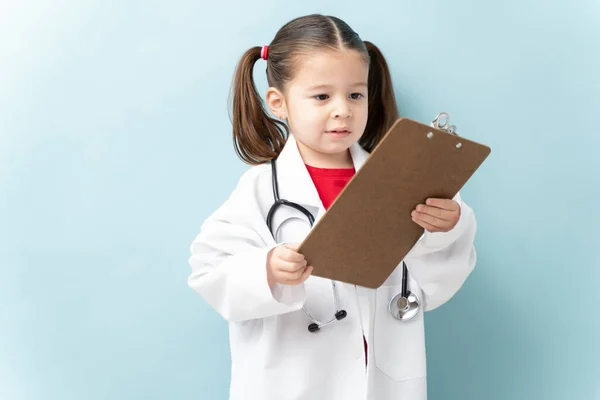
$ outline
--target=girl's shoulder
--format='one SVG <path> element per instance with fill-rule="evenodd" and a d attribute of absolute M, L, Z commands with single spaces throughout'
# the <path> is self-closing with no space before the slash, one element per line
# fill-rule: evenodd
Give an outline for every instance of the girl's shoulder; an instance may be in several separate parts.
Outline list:
<path fill-rule="evenodd" d="M 270 162 L 250 167 L 242 173 L 234 187 L 223 204 L 219 208 L 217 215 L 226 220 L 242 212 L 246 214 L 255 210 L 259 214 L 263 214 L 273 199 L 272 189 L 271 168 Z"/>
<path fill-rule="evenodd" d="M 271 164 L 267 162 L 259 165 L 251 166 L 242 173 L 236 184 L 232 194 L 233 197 L 242 198 L 251 196 L 254 197 L 267 191 L 271 192 L 272 178 L 271 172 L 272 170 Z"/>
<path fill-rule="evenodd" d="M 266 180 L 270 181 L 271 177 L 271 172 L 272 168 L 269 162 L 261 164 L 252 166 L 243 172 L 238 181 L 238 186 L 255 186 Z"/>

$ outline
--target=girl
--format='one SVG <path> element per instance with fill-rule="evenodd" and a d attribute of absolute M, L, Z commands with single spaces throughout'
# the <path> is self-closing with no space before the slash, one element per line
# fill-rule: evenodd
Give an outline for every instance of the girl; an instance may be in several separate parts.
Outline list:
<path fill-rule="evenodd" d="M 312 15 L 294 19 L 281 28 L 269 46 L 249 48 L 239 63 L 233 85 L 233 134 L 238 156 L 253 166 L 242 176 L 228 200 L 206 220 L 191 246 L 189 285 L 229 322 L 232 364 L 230 400 L 320 400 L 349 400 L 426 399 L 426 371 L 423 311 L 432 310 L 452 298 L 475 266 L 475 219 L 472 211 L 457 194 L 455 199 L 430 199 L 412 212 L 414 222 L 424 228 L 424 234 L 406 257 L 410 290 L 421 299 L 421 310 L 409 322 L 393 319 L 387 306 L 402 287 L 402 267 L 397 268 L 380 288 L 372 289 L 331 281 L 311 275 L 312 268 L 295 249 L 312 228 L 301 211 L 283 206 L 274 215 L 269 227 L 265 220 L 274 200 L 273 168 L 275 164 L 279 197 L 304 206 L 318 220 L 398 117 L 391 79 L 385 59 L 376 46 L 361 39 L 345 22 L 333 16 Z M 267 116 L 252 78 L 254 63 L 264 58 L 269 87 L 266 93 L 266 104 L 275 118 Z M 315 321 L 328 321 L 335 313 L 332 324 L 308 331 L 307 327 Z"/>

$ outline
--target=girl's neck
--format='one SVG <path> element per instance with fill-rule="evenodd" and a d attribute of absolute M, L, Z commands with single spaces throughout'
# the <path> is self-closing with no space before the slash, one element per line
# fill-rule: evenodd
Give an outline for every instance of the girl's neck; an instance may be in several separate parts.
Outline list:
<path fill-rule="evenodd" d="M 304 163 L 313 167 L 322 168 L 338 169 L 343 168 L 353 168 L 353 161 L 349 149 L 346 150 L 340 153 L 332 154 L 321 153 L 313 150 L 299 143 L 297 144 Z"/>

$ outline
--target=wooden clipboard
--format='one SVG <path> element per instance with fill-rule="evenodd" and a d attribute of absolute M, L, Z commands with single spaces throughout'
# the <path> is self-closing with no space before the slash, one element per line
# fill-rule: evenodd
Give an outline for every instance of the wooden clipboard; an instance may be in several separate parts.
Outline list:
<path fill-rule="evenodd" d="M 298 251 L 306 257 L 308 264 L 313 266 L 313 275 L 370 288 L 380 287 L 425 231 L 411 219 L 411 213 L 418 204 L 423 204 L 427 198 L 453 198 L 470 178 L 491 152 L 489 147 L 407 118 L 400 118 L 390 129 L 365 162 L 300 245 Z"/>

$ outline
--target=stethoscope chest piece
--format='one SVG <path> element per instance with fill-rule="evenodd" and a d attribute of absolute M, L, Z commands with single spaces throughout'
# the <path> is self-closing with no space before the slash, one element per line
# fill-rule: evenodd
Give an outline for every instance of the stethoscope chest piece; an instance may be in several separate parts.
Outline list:
<path fill-rule="evenodd" d="M 418 314 L 419 310 L 419 300 L 417 296 L 413 293 L 409 293 L 408 296 L 404 296 L 403 293 L 397 293 L 391 300 L 389 304 L 389 310 L 392 316 L 397 319 L 402 321 L 406 321 L 412 319 Z"/>

